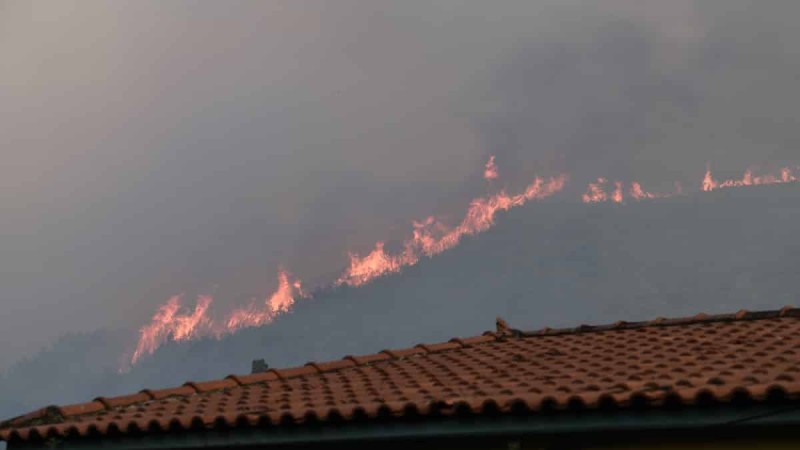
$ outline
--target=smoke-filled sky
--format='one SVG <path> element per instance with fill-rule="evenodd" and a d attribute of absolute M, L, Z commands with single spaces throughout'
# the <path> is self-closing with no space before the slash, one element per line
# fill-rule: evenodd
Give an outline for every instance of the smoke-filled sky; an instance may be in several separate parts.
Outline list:
<path fill-rule="evenodd" d="M 576 192 L 595 176 L 636 178 L 657 190 L 677 181 L 695 187 L 709 160 L 719 174 L 738 174 L 751 164 L 769 165 L 800 161 L 800 45 L 800 3 L 793 0 L 735 0 L 335 1 L 0 1 L 0 303 L 0 367 L 66 332 L 139 327 L 167 297 L 179 293 L 214 293 L 222 303 L 271 292 L 279 265 L 313 285 L 334 279 L 347 263 L 347 250 L 366 251 L 377 239 L 404 239 L 411 221 L 435 213 L 455 221 L 469 199 L 487 189 L 480 172 L 488 156 L 495 153 L 503 181 L 518 188 L 538 174 L 570 173 Z"/>

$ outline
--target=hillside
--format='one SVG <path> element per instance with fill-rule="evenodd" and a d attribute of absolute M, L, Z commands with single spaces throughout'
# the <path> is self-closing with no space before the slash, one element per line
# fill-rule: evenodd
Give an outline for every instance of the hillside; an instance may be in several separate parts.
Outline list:
<path fill-rule="evenodd" d="M 800 185 L 784 185 L 722 190 L 703 194 L 623 205 L 566 203 L 563 197 L 528 205 L 501 216 L 496 227 L 433 259 L 425 260 L 398 275 L 386 277 L 362 288 L 343 287 L 317 292 L 312 298 L 299 301 L 293 311 L 266 327 L 246 330 L 223 339 L 166 345 L 127 374 L 116 373 L 122 349 L 134 338 L 131 334 L 103 332 L 69 337 L 9 370 L 0 383 L 0 415 L 5 417 L 47 404 L 76 402 L 102 395 L 112 395 L 249 371 L 252 359 L 265 358 L 270 366 L 276 367 L 449 339 L 454 336 L 474 335 L 493 327 L 495 315 L 504 317 L 512 326 L 526 329 L 670 316 L 772 308 L 797 303 L 800 291 L 796 278 L 800 260 L 800 243 L 796 238 L 796 224 L 800 222 Z"/>

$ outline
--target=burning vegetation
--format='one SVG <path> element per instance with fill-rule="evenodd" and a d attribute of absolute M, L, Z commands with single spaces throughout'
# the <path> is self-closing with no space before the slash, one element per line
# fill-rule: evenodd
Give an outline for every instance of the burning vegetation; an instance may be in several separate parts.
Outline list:
<path fill-rule="evenodd" d="M 399 272 L 405 267 L 412 266 L 424 258 L 429 258 L 455 247 L 466 237 L 476 235 L 490 229 L 495 223 L 498 213 L 518 207 L 532 201 L 545 199 L 564 190 L 568 179 L 567 173 L 546 178 L 537 177 L 521 192 L 510 194 L 503 189 L 496 193 L 472 199 L 460 223 L 451 227 L 432 216 L 420 221 L 413 221 L 411 235 L 403 242 L 402 249 L 396 253 L 388 252 L 383 241 L 376 242 L 372 250 L 363 256 L 353 252 L 349 253 L 349 264 L 333 285 L 362 286 L 380 277 Z M 215 319 L 210 313 L 213 296 L 199 296 L 193 309 L 183 306 L 183 295 L 174 296 L 157 309 L 149 324 L 141 328 L 137 345 L 128 361 L 133 365 L 143 357 L 153 353 L 164 343 L 170 341 L 185 341 L 205 337 L 220 338 L 244 328 L 261 326 L 272 322 L 277 317 L 291 310 L 296 301 L 310 296 L 303 290 L 301 281 L 281 268 L 278 272 L 278 288 L 263 300 L 252 300 L 249 304 L 236 308 L 221 319 Z M 673 192 L 647 192 L 638 181 L 624 182 L 601 177 L 589 184 L 580 199 L 585 203 L 640 201 L 673 197 L 684 193 L 680 183 L 675 182 Z M 753 169 L 748 169 L 740 179 L 715 180 L 708 166 L 699 189 L 704 192 L 727 188 L 798 182 L 797 168 L 783 167 L 774 172 L 756 175 Z M 495 157 L 491 156 L 484 167 L 483 178 L 489 182 L 499 177 Z"/>
<path fill-rule="evenodd" d="M 416 264 L 424 256 L 431 257 L 455 246 L 466 236 L 474 235 L 487 230 L 494 225 L 497 213 L 520 206 L 532 200 L 544 199 L 563 189 L 566 183 L 566 175 L 546 179 L 537 178 L 522 193 L 510 195 L 503 191 L 493 195 L 473 200 L 460 224 L 452 228 L 438 221 L 432 216 L 421 222 L 413 222 L 413 236 L 405 241 L 403 253 L 392 255 L 385 253 L 383 242 L 378 242 L 370 253 L 362 257 L 354 253 L 350 254 L 350 265 L 343 275 L 335 283 L 359 286 L 369 282 L 375 278 L 389 273 L 398 272 L 402 267 Z"/>
<path fill-rule="evenodd" d="M 639 182 L 635 181 L 631 182 L 627 190 L 624 188 L 624 184 L 618 180 L 613 183 L 613 189 L 608 186 L 608 180 L 601 177 L 594 182 L 589 184 L 586 192 L 582 196 L 583 203 L 594 203 L 610 201 L 617 203 L 622 203 L 628 198 L 635 200 L 666 198 L 678 195 L 683 191 L 679 182 L 675 182 L 675 193 L 654 193 L 645 191 Z"/>
<path fill-rule="evenodd" d="M 290 310 L 296 299 L 305 296 L 300 280 L 293 280 L 290 274 L 281 269 L 278 273 L 278 289 L 260 303 L 253 299 L 249 305 L 235 309 L 222 321 L 214 320 L 209 314 L 209 308 L 213 301 L 212 296 L 199 296 L 194 310 L 186 311 L 182 308 L 183 295 L 173 296 L 155 312 L 150 323 L 140 329 L 140 337 L 130 362 L 134 364 L 145 355 L 154 353 L 167 340 L 184 341 L 211 336 L 218 338 L 235 332 L 243 328 L 260 326 L 272 322 L 277 316 Z"/>
<path fill-rule="evenodd" d="M 741 179 L 731 179 L 722 181 L 718 181 L 713 178 L 710 165 L 708 165 L 702 184 L 702 190 L 706 192 L 724 188 L 763 185 L 786 183 L 796 182 L 798 180 L 794 173 L 798 168 L 784 167 L 780 168 L 777 173 L 768 173 L 761 175 L 754 175 L 753 170 L 751 169 L 746 170 Z"/>

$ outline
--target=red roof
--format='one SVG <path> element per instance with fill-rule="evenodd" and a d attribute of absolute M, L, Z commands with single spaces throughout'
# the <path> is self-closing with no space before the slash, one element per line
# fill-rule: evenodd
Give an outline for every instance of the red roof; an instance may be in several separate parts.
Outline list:
<path fill-rule="evenodd" d="M 525 332 L 510 329 L 499 318 L 497 331 L 473 337 L 337 360 L 205 382 L 190 382 L 174 389 L 146 390 L 127 396 L 97 399 L 83 404 L 48 407 L 0 424 L 0 438 L 7 440 L 36 440 L 51 437 L 73 437 L 146 432 L 277 426 L 308 423 L 386 420 L 409 415 L 417 417 L 469 414 L 550 414 L 565 410 L 640 407 L 658 408 L 668 405 L 691 405 L 701 402 L 729 402 L 739 398 L 760 401 L 775 396 L 786 398 L 800 397 L 800 309 L 786 308 L 779 311 L 753 312 L 675 319 L 657 319 L 653 321 Z"/>

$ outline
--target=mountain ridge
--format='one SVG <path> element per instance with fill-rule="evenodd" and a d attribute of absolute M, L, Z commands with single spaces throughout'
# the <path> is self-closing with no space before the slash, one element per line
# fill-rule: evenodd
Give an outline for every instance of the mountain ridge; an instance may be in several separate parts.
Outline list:
<path fill-rule="evenodd" d="M 800 221 L 800 185 L 785 185 L 731 189 L 628 204 L 566 202 L 560 196 L 501 214 L 494 228 L 466 239 L 459 246 L 359 288 L 343 286 L 317 290 L 311 298 L 298 300 L 291 311 L 265 327 L 246 329 L 220 340 L 208 339 L 185 343 L 170 342 L 126 373 L 117 373 L 118 362 L 135 337 L 130 331 L 100 331 L 64 337 L 48 349 L 14 365 L 0 378 L 0 416 L 7 417 L 48 404 L 69 404 L 97 397 L 114 395 L 248 372 L 251 360 L 264 358 L 271 367 L 283 367 L 429 342 L 443 341 L 453 337 L 476 335 L 493 327 L 495 316 L 504 316 L 514 328 L 527 329 L 687 315 L 777 308 L 794 303 L 800 294 L 792 268 L 800 267 L 800 244 L 793 242 L 794 224 Z"/>

